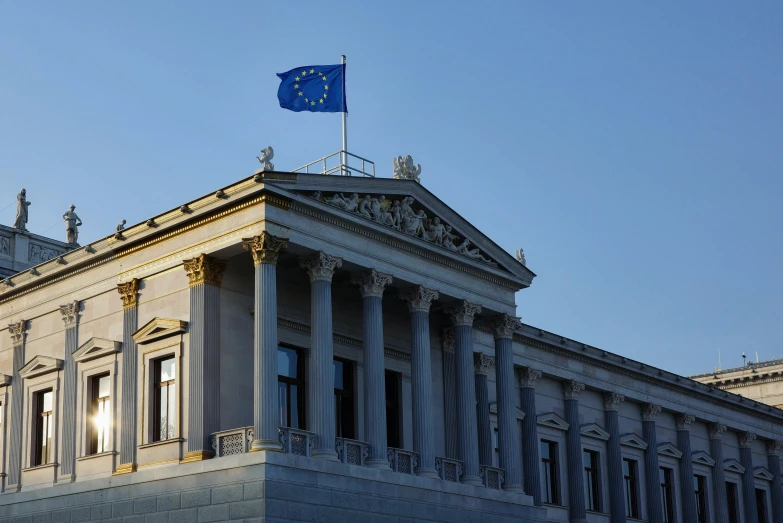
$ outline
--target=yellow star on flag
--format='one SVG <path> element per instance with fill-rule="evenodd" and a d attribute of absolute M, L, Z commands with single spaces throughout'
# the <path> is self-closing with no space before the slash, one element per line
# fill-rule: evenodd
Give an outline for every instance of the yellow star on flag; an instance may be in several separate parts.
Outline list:
<path fill-rule="evenodd" d="M 302 71 L 302 76 L 306 76 L 307 72 L 306 71 Z"/>
<path fill-rule="evenodd" d="M 327 81 L 327 77 L 325 76 L 323 76 L 323 80 L 326 81 Z"/>
<path fill-rule="evenodd" d="M 301 78 L 297 77 L 296 76 L 295 81 L 299 82 L 301 80 L 299 79 Z"/>
<path fill-rule="evenodd" d="M 315 72 L 314 69 L 311 69 L 310 72 L 310 74 L 313 74 Z"/>
<path fill-rule="evenodd" d="M 315 105 L 315 101 L 312 101 L 311 104 L 313 107 Z"/>
<path fill-rule="evenodd" d="M 320 104 L 321 102 L 323 105 L 324 101 L 322 97 L 320 100 Z"/>
<path fill-rule="evenodd" d="M 297 89 L 299 88 L 299 84 L 294 84 L 294 88 Z"/>
<path fill-rule="evenodd" d="M 327 93 L 324 93 L 323 97 L 326 98 L 327 98 L 328 94 L 327 96 Z"/>
<path fill-rule="evenodd" d="M 305 98 L 305 102 L 308 103 L 309 101 L 309 99 L 307 98 Z"/>
<path fill-rule="evenodd" d="M 325 90 L 328 90 L 329 88 L 329 86 L 327 85 L 325 85 Z"/>
<path fill-rule="evenodd" d="M 303 96 L 303 92 L 301 90 L 298 94 L 298 96 Z"/>

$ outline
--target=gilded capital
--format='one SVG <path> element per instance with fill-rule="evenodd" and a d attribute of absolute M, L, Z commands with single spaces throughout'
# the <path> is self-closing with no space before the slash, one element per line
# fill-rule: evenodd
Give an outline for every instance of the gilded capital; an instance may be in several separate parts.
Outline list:
<path fill-rule="evenodd" d="M 496 316 L 489 319 L 489 326 L 493 333 L 495 339 L 511 339 L 515 330 L 521 328 L 521 323 L 520 318 L 515 317 L 504 314 Z"/>
<path fill-rule="evenodd" d="M 644 421 L 655 421 L 657 416 L 661 412 L 662 408 L 660 405 L 649 403 L 642 406 L 642 417 Z"/>
<path fill-rule="evenodd" d="M 26 320 L 20 320 L 16 322 L 8 325 L 9 331 L 12 341 L 12 345 L 15 347 L 21 346 L 24 342 L 24 338 L 27 326 Z"/>
<path fill-rule="evenodd" d="M 495 360 L 490 356 L 481 352 L 473 353 L 474 361 L 474 370 L 475 374 L 480 375 L 486 376 L 490 367 L 494 366 Z"/>
<path fill-rule="evenodd" d="M 439 292 L 422 286 L 416 286 L 401 290 L 399 294 L 399 298 L 407 302 L 409 312 L 422 312 L 429 313 L 432 302 L 439 298 Z"/>
<path fill-rule="evenodd" d="M 676 416 L 676 424 L 677 430 L 689 430 L 690 425 L 695 421 L 695 416 L 690 414 L 685 413 L 681 413 Z"/>
<path fill-rule="evenodd" d="M 721 439 L 723 432 L 727 431 L 727 427 L 725 424 L 717 423 L 713 423 L 708 426 L 709 434 L 709 439 Z"/>
<path fill-rule="evenodd" d="M 382 273 L 373 269 L 354 275 L 351 279 L 352 284 L 359 286 L 362 297 L 382 297 L 385 288 L 392 283 L 392 276 L 388 274 Z"/>
<path fill-rule="evenodd" d="M 442 338 L 441 336 L 442 343 L 442 347 L 443 351 L 448 352 L 453 354 L 455 351 L 455 344 L 456 344 L 454 331 L 453 328 L 447 327 L 442 330 Z"/>
<path fill-rule="evenodd" d="M 137 306 L 138 302 L 138 280 L 135 278 L 127 282 L 118 284 L 118 291 L 121 297 L 124 309 Z"/>
<path fill-rule="evenodd" d="M 751 447 L 753 443 L 757 438 L 757 434 L 750 432 L 743 432 L 739 434 L 739 443 L 740 447 Z"/>
<path fill-rule="evenodd" d="M 256 266 L 262 264 L 276 264 L 281 250 L 287 248 L 288 244 L 288 239 L 275 236 L 263 230 L 261 234 L 252 238 L 243 239 L 243 246 L 245 250 L 250 251 Z"/>
<path fill-rule="evenodd" d="M 581 392 L 585 390 L 585 384 L 578 382 L 574 380 L 570 380 L 563 382 L 564 400 L 578 400 Z"/>
<path fill-rule="evenodd" d="M 536 382 L 542 375 L 542 371 L 529 367 L 522 367 L 518 373 L 520 388 L 535 388 Z"/>
<path fill-rule="evenodd" d="M 613 392 L 609 392 L 604 394 L 603 399 L 604 407 L 605 411 L 619 411 L 619 404 L 625 400 L 625 395 Z"/>
<path fill-rule="evenodd" d="M 75 327 L 77 322 L 79 311 L 79 301 L 74 301 L 68 304 L 59 306 L 59 310 L 62 316 L 62 319 L 66 328 Z"/>
<path fill-rule="evenodd" d="M 466 300 L 462 300 L 444 309 L 446 314 L 450 315 L 455 326 L 472 326 L 476 314 L 480 313 L 482 309 L 480 305 L 474 304 Z"/>
<path fill-rule="evenodd" d="M 190 286 L 205 284 L 217 287 L 221 286 L 223 274 L 226 266 L 226 261 L 202 254 L 194 258 L 184 260 L 183 265 L 188 277 Z"/>
<path fill-rule="evenodd" d="M 306 269 L 311 282 L 322 281 L 331 282 L 335 271 L 342 266 L 342 258 L 329 255 L 322 251 L 319 251 L 309 257 L 301 260 L 299 264 L 301 268 Z"/>

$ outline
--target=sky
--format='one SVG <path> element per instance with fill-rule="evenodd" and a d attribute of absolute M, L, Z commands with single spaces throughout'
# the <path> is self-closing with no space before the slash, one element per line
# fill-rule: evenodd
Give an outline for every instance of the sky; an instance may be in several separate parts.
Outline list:
<path fill-rule="evenodd" d="M 393 156 L 410 154 L 422 167 L 422 184 L 510 253 L 524 247 L 529 268 L 538 274 L 531 287 L 517 294 L 518 314 L 528 324 L 684 375 L 709 372 L 718 366 L 719 349 L 723 368 L 742 365 L 741 353 L 764 360 L 783 356 L 779 332 L 783 317 L 783 204 L 783 3 L 774 1 L 612 2 L 318 1 L 28 1 L 0 0 L 0 224 L 13 225 L 16 193 L 24 186 L 31 202 L 29 230 L 65 241 L 61 216 L 72 203 L 84 222 L 79 239 L 82 244 L 110 234 L 122 218 L 134 224 L 254 173 L 260 148 L 273 145 L 277 170 L 289 170 L 341 149 L 340 114 L 293 113 L 278 107 L 276 73 L 301 66 L 337 63 L 346 54 L 349 151 L 375 161 L 378 176 L 391 177 Z"/>

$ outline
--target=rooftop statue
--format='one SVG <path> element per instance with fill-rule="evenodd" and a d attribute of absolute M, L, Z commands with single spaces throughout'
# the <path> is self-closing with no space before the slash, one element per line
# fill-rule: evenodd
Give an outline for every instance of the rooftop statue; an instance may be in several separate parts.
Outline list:
<path fill-rule="evenodd" d="M 125 228 L 126 220 L 124 219 L 117 225 L 116 229 L 115 236 L 114 234 L 115 239 L 121 239 L 122 237 L 122 232 Z"/>
<path fill-rule="evenodd" d="M 410 179 L 420 183 L 419 176 L 421 172 L 421 165 L 415 165 L 410 154 L 404 157 L 400 156 L 393 158 L 394 170 L 393 179 Z"/>
<path fill-rule="evenodd" d="M 26 190 L 23 188 L 17 196 L 17 213 L 13 227 L 22 231 L 27 231 L 26 224 L 28 221 L 28 207 L 32 204 L 26 198 Z"/>
<path fill-rule="evenodd" d="M 69 209 L 62 217 L 66 224 L 66 228 L 67 242 L 74 245 L 78 244 L 78 227 L 82 225 L 82 221 L 74 211 L 76 206 L 71 205 Z"/>
<path fill-rule="evenodd" d="M 274 152 L 273 147 L 269 146 L 261 150 L 261 156 L 256 158 L 262 165 L 261 171 L 274 171 L 274 164 L 271 163 L 271 161 L 274 157 Z"/>
<path fill-rule="evenodd" d="M 525 266 L 526 266 L 526 260 L 525 256 L 524 251 L 523 249 L 518 249 L 516 252 L 516 258 L 519 263 Z"/>

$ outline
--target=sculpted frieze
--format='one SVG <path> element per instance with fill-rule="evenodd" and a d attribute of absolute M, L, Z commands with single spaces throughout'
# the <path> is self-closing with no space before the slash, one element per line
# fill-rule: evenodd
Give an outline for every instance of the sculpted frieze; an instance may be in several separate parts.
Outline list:
<path fill-rule="evenodd" d="M 0 236 L 0 255 L 4 255 L 11 256 L 11 245 L 10 238 L 5 236 Z"/>
<path fill-rule="evenodd" d="M 36 264 L 42 263 L 61 256 L 63 253 L 57 251 L 37 244 L 31 243 L 29 246 L 29 251 L 28 256 L 29 262 Z"/>
<path fill-rule="evenodd" d="M 471 241 L 456 234 L 451 226 L 445 223 L 437 216 L 429 217 L 423 209 L 418 207 L 414 198 L 409 196 L 404 197 L 400 200 L 391 200 L 382 195 L 373 195 L 367 194 L 361 197 L 356 193 L 348 195 L 337 193 L 328 196 L 319 191 L 311 195 L 315 199 L 382 225 L 392 228 L 469 258 L 496 267 L 497 263 L 486 256 L 479 249 L 472 245 Z"/>

